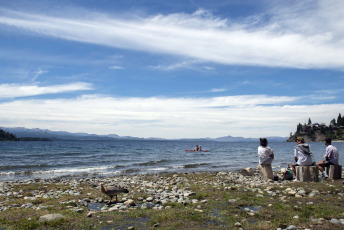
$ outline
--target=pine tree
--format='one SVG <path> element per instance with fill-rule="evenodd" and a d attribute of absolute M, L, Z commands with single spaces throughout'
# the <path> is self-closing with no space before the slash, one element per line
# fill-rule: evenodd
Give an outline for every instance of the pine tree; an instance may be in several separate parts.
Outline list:
<path fill-rule="evenodd" d="M 339 113 L 337 120 L 337 126 L 341 126 L 342 124 L 342 120 L 343 120 L 341 116 L 341 113 Z"/>
<path fill-rule="evenodd" d="M 309 125 L 313 124 L 312 123 L 311 119 L 309 117 L 308 124 Z"/>

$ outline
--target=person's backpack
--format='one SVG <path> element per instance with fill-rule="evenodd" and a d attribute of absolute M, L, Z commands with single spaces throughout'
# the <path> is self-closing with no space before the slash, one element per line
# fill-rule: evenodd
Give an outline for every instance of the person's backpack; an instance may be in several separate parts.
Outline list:
<path fill-rule="evenodd" d="M 293 178 L 293 172 L 291 168 L 288 168 L 283 174 L 283 178 L 281 179 L 286 180 L 292 180 Z"/>

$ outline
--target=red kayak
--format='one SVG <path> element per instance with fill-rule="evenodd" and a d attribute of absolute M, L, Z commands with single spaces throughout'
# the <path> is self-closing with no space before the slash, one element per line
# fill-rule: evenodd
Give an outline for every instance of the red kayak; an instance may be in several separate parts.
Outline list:
<path fill-rule="evenodd" d="M 196 150 L 192 149 L 185 149 L 185 151 L 191 151 L 195 152 Z M 208 150 L 200 150 L 198 151 L 196 152 L 208 152 Z"/>

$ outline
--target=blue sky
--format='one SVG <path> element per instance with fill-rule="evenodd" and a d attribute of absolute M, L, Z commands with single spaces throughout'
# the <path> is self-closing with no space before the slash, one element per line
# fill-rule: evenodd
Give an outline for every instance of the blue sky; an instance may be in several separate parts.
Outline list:
<path fill-rule="evenodd" d="M 294 0 L 266 1 L 244 1 L 230 0 L 226 1 L 186 0 L 167 1 L 139 0 L 108 0 L 96 1 L 86 0 L 32 1 L 16 0 L 10 1 L 0 0 L 0 126 L 50 129 L 56 131 L 83 132 L 101 134 L 116 134 L 123 136 L 177 138 L 218 137 L 229 135 L 247 137 L 286 136 L 295 131 L 297 122 L 304 123 L 311 116 L 312 122 L 327 123 L 344 111 L 343 97 L 344 87 L 344 9 L 340 0 L 322 1 L 298 1 Z"/>

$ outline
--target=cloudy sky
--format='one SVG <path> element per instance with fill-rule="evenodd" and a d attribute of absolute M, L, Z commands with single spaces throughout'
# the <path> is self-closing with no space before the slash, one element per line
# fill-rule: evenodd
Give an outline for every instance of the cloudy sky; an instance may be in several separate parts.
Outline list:
<path fill-rule="evenodd" d="M 247 137 L 286 136 L 295 131 L 297 123 L 305 123 L 310 116 L 313 122 L 327 123 L 344 111 L 344 9 L 342 0 L 304 0 L 249 1 L 225 0 L 221 1 L 201 0 L 178 0 L 170 1 L 148 0 L 53 0 L 49 1 L 37 0 L 0 0 L 0 126 L 49 129 L 56 131 L 83 132 L 99 134 L 117 134 L 121 136 L 176 138 L 218 137 L 229 135 Z"/>

